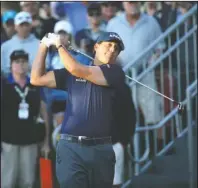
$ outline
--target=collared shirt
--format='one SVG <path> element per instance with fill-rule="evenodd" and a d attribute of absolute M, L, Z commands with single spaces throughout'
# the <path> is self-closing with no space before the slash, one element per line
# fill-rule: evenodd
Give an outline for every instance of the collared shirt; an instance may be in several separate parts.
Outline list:
<path fill-rule="evenodd" d="M 15 81 L 12 76 L 11 74 L 7 79 L 2 79 L 1 103 L 1 109 L 2 107 L 1 116 L 1 140 L 4 142 L 12 144 L 21 145 L 36 143 L 35 136 L 35 129 L 36 120 L 39 114 L 40 110 L 40 106 L 41 98 L 43 98 L 43 94 L 41 97 L 40 89 L 35 87 L 30 84 L 30 80 L 27 76 L 27 79 L 26 84 L 24 88 L 21 88 Z M 15 88 L 15 85 L 22 92 L 24 92 L 26 87 L 30 88 L 25 99 L 26 103 L 29 104 L 29 117 L 26 119 L 20 119 L 18 116 L 19 104 L 20 104 L 22 100 Z"/>
<path fill-rule="evenodd" d="M 67 107 L 65 112 L 64 119 L 62 124 L 61 133 L 65 133 L 78 136 L 101 137 L 108 136 L 112 136 L 112 129 L 115 124 L 116 119 L 114 113 L 114 108 L 117 100 L 121 100 L 117 97 L 116 92 L 122 89 L 122 85 L 124 85 L 125 78 L 124 73 L 120 66 L 113 64 L 109 64 L 105 65 L 101 65 L 100 67 L 110 87 L 104 86 L 99 86 L 81 78 L 76 77 L 71 75 L 66 69 L 60 69 L 54 71 L 56 81 L 57 89 L 66 90 L 68 91 Z"/>
<path fill-rule="evenodd" d="M 121 13 L 121 14 L 117 16 L 109 21 L 106 29 L 110 32 L 115 32 L 119 34 L 119 35 L 122 39 L 125 46 L 125 50 L 121 52 L 118 58 L 123 66 L 131 62 L 145 49 L 161 35 L 161 29 L 155 18 L 152 17 L 144 14 L 141 15 L 139 19 L 135 24 L 134 27 L 130 25 L 126 18 L 126 14 L 125 13 Z M 165 48 L 165 44 L 163 41 L 157 45 L 155 49 L 163 49 Z M 143 60 L 148 61 L 149 58 L 152 54 L 152 52 L 145 56 Z"/>
<path fill-rule="evenodd" d="M 3 72 L 8 75 L 10 72 L 10 55 L 11 55 L 13 51 L 21 49 L 28 53 L 29 57 L 29 63 L 28 61 L 29 66 L 29 70 L 31 70 L 32 64 L 37 53 L 39 46 L 40 41 L 32 34 L 31 34 L 25 39 L 23 39 L 23 40 L 18 37 L 18 35 L 14 35 L 13 37 L 2 44 L 1 49 L 1 64 L 2 72 Z M 46 66 L 48 69 L 49 57 L 47 54 Z"/>

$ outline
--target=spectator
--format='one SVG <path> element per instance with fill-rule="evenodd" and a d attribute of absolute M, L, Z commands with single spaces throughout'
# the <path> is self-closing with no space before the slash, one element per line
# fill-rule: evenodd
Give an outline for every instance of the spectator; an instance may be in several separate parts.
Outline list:
<path fill-rule="evenodd" d="M 176 4 L 175 2 L 162 2 L 162 6 L 161 11 L 162 15 L 161 22 L 161 27 L 163 32 L 169 27 L 176 22 L 177 13 Z"/>
<path fill-rule="evenodd" d="M 194 5 L 190 2 L 178 2 L 177 5 L 178 9 L 177 20 L 180 20 L 183 16 L 186 12 L 187 13 L 190 8 L 192 8 L 192 5 Z"/>
<path fill-rule="evenodd" d="M 117 10 L 116 3 L 118 2 L 112 2 L 108 1 L 110 2 L 106 1 L 107 2 L 103 1 L 105 2 L 101 2 L 101 8 L 102 18 L 105 23 L 106 24 L 107 24 L 109 20 L 113 18 L 116 14 Z"/>
<path fill-rule="evenodd" d="M 123 40 L 124 44 L 126 47 L 124 51 L 119 54 L 119 60 L 122 66 L 123 66 L 132 61 L 148 46 L 156 39 L 161 35 L 161 30 L 159 25 L 153 17 L 140 13 L 140 3 L 136 2 L 123 2 L 123 5 L 125 12 L 121 14 L 110 20 L 107 26 L 107 31 L 117 32 Z M 137 88 L 137 99 L 134 99 L 134 102 L 137 101 L 137 104 L 141 109 L 143 113 L 146 125 L 151 125 L 155 124 L 161 120 L 162 116 L 162 103 L 161 98 L 152 92 L 147 89 L 143 87 L 138 85 Z M 156 90 L 157 90 L 157 87 L 154 72 L 150 72 L 150 73 L 140 81 L 147 85 Z M 156 46 L 155 51 L 155 55 L 159 56 L 159 53 L 164 49 L 164 43 L 161 43 Z M 147 63 L 152 59 L 152 52 L 145 57 L 140 61 Z M 138 65 L 134 68 L 138 74 L 142 71 L 142 66 Z M 130 70 L 133 71 L 133 69 Z"/>
<path fill-rule="evenodd" d="M 118 188 L 120 188 L 122 184 L 124 181 L 124 159 L 125 159 L 124 155 L 124 151 L 132 139 L 135 131 L 136 118 L 136 114 L 134 105 L 131 96 L 131 92 L 129 87 L 128 87 L 126 83 L 122 89 L 122 93 L 120 92 L 116 94 L 121 98 L 117 102 L 116 106 L 114 107 L 115 111 L 115 117 L 117 117 L 114 126 L 113 130 L 112 137 L 113 148 L 115 153 L 116 161 L 114 174 L 113 187 Z"/>
<path fill-rule="evenodd" d="M 1 49 L 1 63 L 2 71 L 6 74 L 8 74 L 10 71 L 10 65 L 9 58 L 11 54 L 14 50 L 21 49 L 26 50 L 29 56 L 29 68 L 31 68 L 32 63 L 36 54 L 38 49 L 39 41 L 34 35 L 35 34 L 31 34 L 32 24 L 32 20 L 31 15 L 27 12 L 21 12 L 16 15 L 14 22 L 15 23 L 16 35 L 15 35 L 9 40 L 2 44 Z"/>
<path fill-rule="evenodd" d="M 176 59 L 179 61 L 180 65 L 180 70 L 177 69 L 176 71 L 180 71 L 181 77 L 181 84 L 182 82 L 181 89 L 181 100 L 184 100 L 186 96 L 186 89 L 189 84 L 196 79 L 195 71 L 193 71 L 197 68 L 195 66 L 195 62 L 194 45 L 195 43 L 193 35 L 192 35 L 188 37 L 187 41 L 180 44 L 179 49 L 179 59 Z M 178 2 L 177 5 L 178 5 L 178 9 L 180 13 L 180 15 L 178 18 L 178 20 L 182 18 L 189 10 L 194 5 L 190 2 Z M 189 19 L 185 21 L 185 23 L 180 25 L 179 30 L 180 38 L 186 35 L 186 31 L 187 33 L 193 26 L 192 18 Z M 189 73 L 187 73 L 186 68 L 187 61 L 188 59 L 188 63 Z M 188 52 L 188 57 L 186 57 L 186 56 Z M 189 83 L 186 81 L 189 80 Z"/>
<path fill-rule="evenodd" d="M 21 10 L 29 13 L 32 17 L 32 33 L 34 33 L 37 38 L 40 39 L 47 33 L 50 31 L 51 32 L 53 31 L 53 27 L 51 29 L 50 26 L 52 23 L 52 25 L 54 24 L 54 20 L 53 22 L 49 24 L 49 22 L 42 19 L 39 15 L 39 3 L 37 2 L 30 2 L 26 1 L 24 2 L 20 2 Z"/>
<path fill-rule="evenodd" d="M 146 13 L 151 16 L 152 16 L 157 20 L 161 27 L 161 22 L 162 14 L 160 10 L 158 10 L 159 4 L 159 2 L 147 2 L 145 3 L 146 9 Z"/>
<path fill-rule="evenodd" d="M 41 8 L 42 11 L 43 9 L 43 16 L 42 18 L 43 20 L 44 34 L 48 33 L 52 33 L 55 25 L 58 20 L 53 17 L 52 16 L 51 11 L 50 2 L 44 1 L 42 2 L 40 2 Z"/>
<path fill-rule="evenodd" d="M 77 46 L 81 50 L 85 53 L 90 54 L 88 55 L 93 55 L 93 51 L 92 50 L 96 40 L 103 31 L 104 33 L 105 28 L 105 24 L 103 23 L 102 22 L 101 12 L 101 8 L 99 3 L 93 3 L 89 5 L 87 9 L 88 19 L 89 25 L 88 27 L 77 32 L 76 36 L 75 37 L 75 42 Z"/>
<path fill-rule="evenodd" d="M 3 27 L 1 33 L 1 43 L 2 43 L 10 39 L 15 34 L 14 19 L 17 13 L 18 12 L 11 10 L 7 10 L 9 11 L 5 11 L 2 16 L 2 21 L 3 25 L 2 23 Z"/>
<path fill-rule="evenodd" d="M 44 32 L 43 21 L 39 16 L 39 3 L 37 2 L 31 2 L 25 1 L 27 2 L 20 2 L 21 11 L 27 12 L 31 15 L 32 19 L 32 31 L 37 38 L 41 39 L 44 34 L 45 34 Z"/>
<path fill-rule="evenodd" d="M 63 20 L 58 22 L 55 25 L 54 29 L 54 33 L 59 34 L 62 42 L 63 42 L 64 46 L 67 47 L 69 43 L 68 42 L 68 41 L 72 42 L 72 33 L 73 29 L 71 24 L 69 24 L 71 23 L 65 20 Z M 51 67 L 53 69 L 59 69 L 64 67 L 60 60 L 60 56 L 59 58 L 58 54 L 56 50 L 54 55 L 54 53 L 52 54 Z"/>
<path fill-rule="evenodd" d="M 48 140 L 48 133 L 49 129 L 48 124 L 44 125 L 44 124 L 37 121 L 41 111 L 43 117 L 46 116 L 46 112 L 44 99 L 40 92 L 40 89 L 35 87 L 30 84 L 30 80 L 27 75 L 28 71 L 28 55 L 25 51 L 21 50 L 14 50 L 10 57 L 11 69 L 11 73 L 8 78 L 4 79 L 2 83 L 1 98 L 2 115 L 1 122 L 2 127 L 1 128 L 2 133 L 1 136 L 2 145 L 1 158 L 1 187 L 4 188 L 12 187 L 16 187 L 16 185 L 21 188 L 24 187 L 33 188 L 38 152 L 38 144 L 45 140 Z M 49 152 L 49 144 L 47 148 L 42 151 Z"/>

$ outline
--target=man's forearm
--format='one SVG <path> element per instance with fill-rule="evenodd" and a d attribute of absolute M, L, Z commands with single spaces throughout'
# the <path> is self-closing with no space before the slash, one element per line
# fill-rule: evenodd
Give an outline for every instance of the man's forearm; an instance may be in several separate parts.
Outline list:
<path fill-rule="evenodd" d="M 50 130 L 49 122 L 49 118 L 47 110 L 47 106 L 45 102 L 41 101 L 41 115 L 44 120 L 45 124 L 45 128 L 46 132 L 44 142 L 48 144 L 49 144 L 49 140 Z"/>
<path fill-rule="evenodd" d="M 64 64 L 64 66 L 67 70 L 69 72 L 74 76 L 84 78 L 89 74 L 89 70 L 88 70 L 87 66 L 83 65 L 79 63 L 71 56 L 67 50 L 62 47 L 58 49 L 59 55 L 63 64 Z"/>
<path fill-rule="evenodd" d="M 31 73 L 31 83 L 33 83 L 37 81 L 44 73 L 45 75 L 45 61 L 47 53 L 48 48 L 42 43 L 40 43 L 38 53 L 33 63 Z"/>

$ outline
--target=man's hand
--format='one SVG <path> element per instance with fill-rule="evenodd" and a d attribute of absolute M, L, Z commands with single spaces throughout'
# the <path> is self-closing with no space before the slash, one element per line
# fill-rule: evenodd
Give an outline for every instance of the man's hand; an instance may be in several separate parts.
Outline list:
<path fill-rule="evenodd" d="M 41 43 L 42 43 L 49 48 L 51 45 L 54 45 L 54 41 L 50 39 L 46 36 L 44 36 L 41 41 Z"/>
<path fill-rule="evenodd" d="M 45 140 L 43 144 L 41 147 L 41 151 L 42 155 L 46 157 L 46 159 L 49 154 L 50 153 L 51 149 L 49 145 Z"/>
<path fill-rule="evenodd" d="M 55 33 L 50 33 L 49 32 L 48 37 L 52 42 L 53 40 L 53 46 L 54 44 L 57 48 L 62 44 L 60 39 L 60 35 L 54 34 Z"/>

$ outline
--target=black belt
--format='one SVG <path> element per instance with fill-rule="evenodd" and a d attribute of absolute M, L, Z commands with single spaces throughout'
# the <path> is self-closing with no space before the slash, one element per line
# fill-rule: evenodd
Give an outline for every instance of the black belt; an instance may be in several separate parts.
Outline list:
<path fill-rule="evenodd" d="M 76 136 L 65 134 L 61 134 L 60 137 L 60 139 L 62 139 L 66 140 L 70 142 L 78 143 L 84 145 L 97 145 L 108 144 L 112 144 L 111 137 L 107 137 L 95 138 L 83 136 Z"/>

